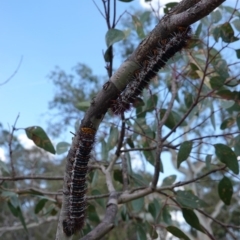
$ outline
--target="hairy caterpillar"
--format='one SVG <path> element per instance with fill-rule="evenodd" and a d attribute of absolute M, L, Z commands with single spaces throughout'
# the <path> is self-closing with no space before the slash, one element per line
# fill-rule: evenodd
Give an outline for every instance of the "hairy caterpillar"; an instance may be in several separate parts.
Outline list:
<path fill-rule="evenodd" d="M 86 201 L 85 197 L 86 189 L 86 176 L 88 168 L 87 166 L 90 157 L 90 153 L 95 140 L 95 135 L 96 131 L 92 128 L 85 127 L 80 129 L 78 146 L 74 150 L 74 154 L 72 158 L 68 161 L 66 169 L 67 175 L 67 189 L 65 189 L 64 194 L 66 204 L 65 209 L 65 218 L 62 223 L 64 232 L 68 237 L 81 230 L 84 224 L 85 217 Z"/>
<path fill-rule="evenodd" d="M 135 101 L 136 97 L 142 92 L 143 88 L 147 86 L 150 81 L 157 73 L 160 69 L 164 67 L 167 61 L 176 53 L 186 46 L 188 41 L 191 37 L 191 27 L 185 28 L 179 28 L 178 31 L 173 33 L 170 38 L 160 41 L 155 49 L 151 51 L 143 63 L 140 64 L 140 68 L 135 71 L 130 82 L 116 100 L 114 100 L 111 106 L 113 113 L 117 114 L 121 114 L 126 110 L 130 108 L 131 104 Z"/>

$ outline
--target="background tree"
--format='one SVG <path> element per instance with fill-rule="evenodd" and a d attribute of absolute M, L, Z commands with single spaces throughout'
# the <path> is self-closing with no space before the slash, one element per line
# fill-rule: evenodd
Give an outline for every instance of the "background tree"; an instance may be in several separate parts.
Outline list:
<path fill-rule="evenodd" d="M 237 159 L 240 147 L 239 131 L 240 127 L 239 110 L 239 77 L 238 64 L 239 50 L 237 46 L 239 39 L 239 13 L 236 4 L 235 8 L 222 6 L 193 26 L 193 35 L 187 50 L 175 55 L 167 65 L 151 83 L 131 109 L 120 117 L 114 115 L 109 110 L 99 128 L 89 168 L 87 197 L 88 203 L 86 223 L 82 233 L 83 239 L 119 239 L 171 239 L 170 233 L 182 239 L 239 239 L 239 231 L 239 168 Z M 55 235 L 56 223 L 53 225 L 61 205 L 61 184 L 62 176 L 64 161 L 55 162 L 42 160 L 50 157 L 37 148 L 29 152 L 22 147 L 14 136 L 15 126 L 12 132 L 2 131 L 1 144 L 9 144 L 9 163 L 0 165 L 3 172 L 1 194 L 4 205 L 2 205 L 2 218 L 3 226 L 11 226 L 11 228 L 2 227 L 3 239 L 11 239 L 15 237 L 34 239 L 51 238 Z M 50 76 L 57 88 L 56 94 L 49 107 L 58 109 L 61 120 L 55 133 L 65 125 L 74 125 L 90 105 L 97 89 L 101 92 L 102 78 L 94 75 L 90 68 L 81 64 L 76 67 L 76 76 L 70 75 L 57 68 Z M 144 38 L 146 30 L 144 26 L 154 24 L 155 18 L 148 13 L 140 13 L 130 16 L 136 31 L 113 31 L 117 22 L 117 17 L 110 18 L 110 1 L 103 1 L 103 13 L 109 30 L 107 34 L 111 43 L 105 53 L 107 76 L 112 77 L 114 55 L 117 55 L 118 48 L 113 49 L 116 40 L 123 39 L 119 46 L 124 60 L 135 47 L 133 39 Z M 39 146 L 51 152 L 56 152 L 48 138 L 39 127 L 26 129 L 26 133 Z M 181 182 L 176 181 L 178 176 L 171 175 L 161 181 L 156 178 L 159 171 L 168 172 L 169 160 L 182 175 Z M 108 202 L 114 192 L 119 207 L 116 215 L 107 215 L 109 208 Z M 69 147 L 69 143 L 62 143 L 57 144 L 56 151 L 61 153 Z M 107 228 L 106 233 L 96 232 L 97 226 L 100 222 Z M 143 167 L 139 170 L 135 170 L 132 162 L 136 159 Z M 154 172 L 149 172 L 143 168 L 149 162 L 154 168 Z M 194 5 L 196 1 L 183 1 L 183 15 L 185 12 L 187 3 Z M 88 80 L 91 86 L 86 91 L 82 87 Z M 37 216 L 40 222 L 31 227 L 31 223 Z M 170 16 L 179 13 L 176 9 L 170 12 Z M 114 216 L 115 229 L 109 230 L 113 227 L 112 216 Z M 130 28 L 129 21 L 122 22 Z M 61 176 L 53 177 L 53 172 Z M 173 6 L 169 4 L 164 11 Z M 236 54 L 236 58 L 228 59 Z M 22 171 L 24 176 L 18 177 Z M 132 34 L 126 38 L 128 32 Z M 152 186 L 154 180 L 156 187 Z M 8 218 L 10 210 L 12 214 Z M 102 221 L 105 214 L 105 222 Z M 79 235 L 73 238 L 79 239 Z"/>

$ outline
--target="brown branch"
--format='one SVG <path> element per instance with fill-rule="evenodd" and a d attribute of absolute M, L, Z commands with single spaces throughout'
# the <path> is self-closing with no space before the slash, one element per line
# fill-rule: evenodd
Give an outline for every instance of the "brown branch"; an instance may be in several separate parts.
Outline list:
<path fill-rule="evenodd" d="M 158 45 L 159 41 L 166 39 L 171 34 L 180 27 L 186 27 L 207 15 L 224 1 L 222 0 L 202 0 L 195 4 L 192 2 L 191 6 L 187 6 L 187 11 L 181 12 L 177 14 L 172 13 L 161 19 L 161 20 L 146 39 L 141 42 L 138 47 L 133 53 L 120 67 L 111 78 L 104 84 L 103 89 L 99 92 L 86 113 L 81 123 L 80 129 L 84 127 L 90 127 L 97 130 L 100 124 L 111 104 L 119 95 L 119 93 L 124 89 L 131 79 L 131 77 L 136 69 L 138 69 L 140 64 L 146 60 L 150 50 L 155 48 Z M 95 229 L 82 239 L 99 239 L 114 226 L 114 219 L 117 213 L 117 198 L 114 194 L 114 189 L 110 182 L 108 187 L 111 192 L 109 202 L 103 222 L 96 227 Z M 73 146 L 78 146 L 79 139 L 75 137 L 68 155 L 68 161 L 76 150 Z M 62 236 L 61 225 L 60 227 L 62 219 L 60 216 L 59 221 L 59 225 L 57 235 L 57 240 L 61 234 Z M 112 160 L 106 172 L 106 176 L 110 175 L 110 171 L 114 163 Z M 146 194 L 152 192 L 152 188 L 147 188 L 142 194 Z M 106 14 L 109 9 L 103 0 Z M 65 173 L 64 183 L 66 186 L 67 178 Z M 120 201 L 127 195 L 121 194 Z M 181 8 L 176 6 L 175 13 L 179 9 Z M 183 5 L 188 3 L 188 0 L 185 0 Z M 64 209 L 60 212 L 63 213 Z M 108 20 L 109 15 L 107 15 Z"/>
<path fill-rule="evenodd" d="M 176 82 L 174 78 L 171 83 L 171 87 L 172 95 L 170 101 L 168 105 L 168 108 L 165 113 L 160 122 L 158 118 L 158 114 L 159 116 L 158 110 L 156 113 L 156 117 L 158 122 L 157 141 L 158 144 L 157 144 L 155 161 L 154 174 L 152 181 L 152 187 L 156 187 L 159 177 L 160 168 L 160 164 L 161 158 L 160 158 L 162 150 L 162 145 L 164 141 L 162 139 L 162 128 L 165 123 L 167 120 L 171 112 L 175 100 L 177 93 L 177 91 Z"/>
<path fill-rule="evenodd" d="M 162 141 L 165 141 L 172 133 L 176 131 L 176 130 L 184 121 L 189 115 L 192 111 L 194 107 L 196 107 L 197 104 L 205 98 L 200 99 L 200 94 L 202 89 L 204 85 L 204 81 L 205 77 L 204 74 L 200 83 L 200 87 L 199 88 L 198 93 L 195 100 L 191 105 L 188 110 L 181 119 L 171 130 L 163 139 Z M 207 72 L 208 64 L 208 58 L 207 58 L 205 66 L 205 69 L 202 71 L 205 73 Z"/>
<path fill-rule="evenodd" d="M 214 218 L 210 215 L 206 213 L 200 209 L 196 209 L 197 211 L 209 218 L 213 221 L 222 226 L 228 228 L 240 229 L 240 226 L 229 224 L 227 224 L 223 223 L 215 218 Z"/>
<path fill-rule="evenodd" d="M 209 218 L 222 227 L 229 233 L 234 240 L 238 240 L 239 239 L 235 236 L 234 235 L 228 228 L 231 227 L 236 229 L 240 229 L 240 227 L 238 226 L 231 225 L 225 224 L 221 222 L 216 219 L 211 217 L 211 216 L 200 209 L 196 209 L 196 211 L 200 212 L 200 213 Z"/>
<path fill-rule="evenodd" d="M 46 223 L 53 223 L 51 222 L 56 221 L 59 219 L 56 216 L 54 217 L 49 217 L 46 219 L 45 220 L 41 220 L 37 222 L 36 223 L 31 221 L 31 223 L 28 223 L 26 226 L 27 229 L 38 227 L 43 224 Z M 0 232 L 14 231 L 19 230 L 24 228 L 22 224 L 18 224 L 20 225 L 8 227 L 6 226 L 7 227 L 2 227 L 0 228 Z"/>
<path fill-rule="evenodd" d="M 181 182 L 178 182 L 170 186 L 160 187 L 155 189 L 155 190 L 150 187 L 134 189 L 135 190 L 129 190 L 128 192 L 124 192 L 120 194 L 118 201 L 119 204 L 128 202 L 133 200 L 147 195 L 153 192 L 157 192 L 161 194 L 166 194 L 162 191 L 169 190 L 173 191 L 174 189 L 174 188 L 186 185 L 197 181 L 211 174 L 216 172 L 225 170 L 226 168 L 226 166 L 224 165 L 214 169 L 200 176 L 190 180 Z"/>
<path fill-rule="evenodd" d="M 121 152 L 125 152 L 138 151 L 148 151 L 156 149 L 156 147 L 149 147 L 145 148 L 139 148 L 125 149 L 121 150 Z"/>
<path fill-rule="evenodd" d="M 100 239 L 105 235 L 113 228 L 114 228 L 114 225 L 117 213 L 118 208 L 117 203 L 117 195 L 116 193 L 112 193 L 109 198 L 107 207 L 106 212 L 104 218 L 100 224 L 89 233 L 81 239 L 84 240 L 93 240 Z"/>
<path fill-rule="evenodd" d="M 16 69 L 12 75 L 6 80 L 2 83 L 0 83 L 0 87 L 1 86 L 5 84 L 11 80 L 17 73 L 22 63 L 23 57 L 21 57 L 20 61 Z"/>
<path fill-rule="evenodd" d="M 31 179 L 46 180 L 63 180 L 63 176 L 52 177 L 36 176 L 17 176 L 13 177 L 0 177 L 0 180 L 7 181 L 15 181 L 24 180 Z"/>

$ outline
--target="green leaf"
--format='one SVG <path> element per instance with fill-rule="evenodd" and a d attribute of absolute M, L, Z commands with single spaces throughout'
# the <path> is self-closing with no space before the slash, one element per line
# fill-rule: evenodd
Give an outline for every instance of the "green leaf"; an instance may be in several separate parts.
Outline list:
<path fill-rule="evenodd" d="M 136 108 L 137 114 L 138 112 L 137 116 L 143 118 L 145 117 L 146 113 L 147 112 L 143 112 L 142 108 L 145 104 L 143 100 L 139 97 L 136 97 L 133 103 L 133 107 Z M 144 111 L 146 111 L 145 109 Z"/>
<path fill-rule="evenodd" d="M 137 240 L 147 240 L 146 232 L 141 224 L 137 224 L 136 232 L 137 234 Z"/>
<path fill-rule="evenodd" d="M 99 217 L 96 210 L 95 206 L 91 204 L 88 202 L 87 215 L 89 220 L 96 223 L 99 223 L 100 221 Z"/>
<path fill-rule="evenodd" d="M 237 116 L 236 120 L 239 131 L 240 129 L 240 112 Z"/>
<path fill-rule="evenodd" d="M 18 217 L 19 213 L 19 211 L 18 207 L 13 206 L 9 200 L 8 202 L 8 206 L 12 214 L 16 217 Z"/>
<path fill-rule="evenodd" d="M 28 232 L 24 217 L 23 216 L 20 206 L 19 209 L 19 216 L 20 222 L 21 222 L 23 226 L 25 231 Z"/>
<path fill-rule="evenodd" d="M 151 151 L 143 151 L 144 155 L 146 159 L 151 165 L 156 166 L 154 165 L 155 163 L 155 159 L 156 155 L 154 150 L 149 150 Z M 159 171 L 163 173 L 164 171 L 163 165 L 162 163 L 161 156 L 159 159 L 160 167 Z M 144 147 L 151 147 L 148 145 L 144 145 Z"/>
<path fill-rule="evenodd" d="M 163 124 L 165 125 L 169 128 L 171 129 L 176 126 L 176 125 L 182 118 L 177 112 L 173 111 L 171 111 L 165 123 Z M 161 109 L 160 112 L 160 116 L 162 119 L 166 111 L 166 109 Z M 187 123 L 185 121 L 179 126 L 187 126 Z"/>
<path fill-rule="evenodd" d="M 105 39 L 107 47 L 108 47 L 119 41 L 123 40 L 125 37 L 125 35 L 123 31 L 116 29 L 109 29 L 106 34 Z"/>
<path fill-rule="evenodd" d="M 170 112 L 168 117 L 164 124 L 166 126 L 170 129 L 173 129 L 174 128 L 176 124 L 176 120 L 174 118 L 173 114 Z M 164 116 L 167 110 L 168 109 L 161 109 L 160 112 L 160 118 L 162 119 Z"/>
<path fill-rule="evenodd" d="M 185 92 L 184 97 L 185 104 L 187 108 L 190 108 L 191 104 L 192 106 L 193 100 L 193 95 L 190 93 Z"/>
<path fill-rule="evenodd" d="M 141 186 L 145 184 L 146 184 L 150 183 L 145 179 L 147 178 L 142 178 L 144 177 L 140 174 L 132 172 L 132 168 L 130 173 L 132 178 L 133 178 L 134 184 L 136 186 Z"/>
<path fill-rule="evenodd" d="M 240 15 L 239 11 L 235 8 L 233 8 L 229 6 L 223 6 L 224 9 L 232 15 L 232 14 L 238 17 L 240 17 Z"/>
<path fill-rule="evenodd" d="M 9 198 L 14 197 L 18 198 L 18 195 L 15 193 L 14 192 L 1 190 L 1 196 L 4 197 Z"/>
<path fill-rule="evenodd" d="M 191 152 L 192 148 L 192 142 L 190 141 L 187 141 L 183 142 L 180 146 L 180 147 L 177 158 L 177 167 L 179 168 L 181 163 L 186 160 L 189 156 Z"/>
<path fill-rule="evenodd" d="M 99 181 L 99 172 L 100 171 L 96 170 L 91 174 L 89 174 L 90 180 L 92 187 L 96 187 L 94 186 L 98 185 Z"/>
<path fill-rule="evenodd" d="M 154 227 L 153 229 L 152 227 L 151 233 L 151 237 L 150 235 L 151 239 L 159 239 L 159 237 L 157 232 Z"/>
<path fill-rule="evenodd" d="M 45 195 L 41 192 L 33 189 L 30 189 L 30 194 L 32 195 L 39 196 L 43 196 Z"/>
<path fill-rule="evenodd" d="M 219 58 L 221 59 L 217 58 L 215 60 L 213 55 L 213 62 L 214 68 L 216 72 L 217 74 L 218 72 L 219 78 L 218 80 L 217 80 L 219 85 L 228 78 L 229 78 L 230 74 L 229 76 L 229 71 L 228 64 L 226 60 Z"/>
<path fill-rule="evenodd" d="M 218 193 L 220 198 L 226 205 L 230 205 L 232 196 L 233 194 L 233 188 L 232 183 L 230 179 L 224 176 L 221 180 L 218 185 Z"/>
<path fill-rule="evenodd" d="M 240 135 L 236 136 L 233 140 L 233 143 L 234 151 L 236 155 L 236 156 L 240 156 Z"/>
<path fill-rule="evenodd" d="M 122 171 L 118 169 L 115 169 L 113 174 L 114 180 L 119 182 L 119 183 L 123 184 L 123 180 Z"/>
<path fill-rule="evenodd" d="M 207 155 L 205 159 L 207 170 L 210 170 L 211 168 L 211 161 L 212 155 Z"/>
<path fill-rule="evenodd" d="M 131 138 L 127 138 L 126 141 L 127 144 L 132 148 L 134 148 L 134 143 Z"/>
<path fill-rule="evenodd" d="M 196 37 L 199 37 L 202 31 L 202 23 L 200 23 L 197 28 L 195 33 Z"/>
<path fill-rule="evenodd" d="M 108 159 L 108 150 L 106 141 L 103 139 L 101 142 L 101 153 L 102 161 L 107 161 Z"/>
<path fill-rule="evenodd" d="M 90 101 L 80 101 L 82 102 L 78 102 L 74 105 L 78 110 L 82 111 L 86 111 L 90 106 Z"/>
<path fill-rule="evenodd" d="M 128 212 L 125 204 L 124 204 L 120 207 L 119 211 L 122 219 L 124 221 L 128 220 Z"/>
<path fill-rule="evenodd" d="M 236 51 L 237 58 L 240 59 L 240 49 L 236 49 L 235 51 Z"/>
<path fill-rule="evenodd" d="M 214 145 L 215 149 L 215 152 L 220 161 L 224 163 L 229 169 L 233 171 L 233 173 L 238 174 L 239 174 L 239 167 L 236 154 L 233 152 L 231 148 L 223 144 L 216 144 Z"/>
<path fill-rule="evenodd" d="M 215 23 L 219 22 L 221 20 L 222 16 L 221 12 L 219 10 L 215 10 L 217 11 L 212 12 L 211 16 L 213 21 L 211 22 Z"/>
<path fill-rule="evenodd" d="M 104 59 L 106 62 L 110 62 L 113 57 L 112 49 L 111 45 L 110 47 L 108 47 L 104 54 Z"/>
<path fill-rule="evenodd" d="M 239 39 L 234 36 L 234 31 L 230 23 L 228 22 L 224 23 L 221 27 L 221 36 L 223 41 L 227 43 L 230 43 L 238 40 Z"/>
<path fill-rule="evenodd" d="M 213 29 L 212 33 L 214 37 L 215 41 L 219 41 L 217 40 L 221 37 L 224 42 L 229 43 L 234 42 L 238 40 L 238 38 L 234 36 L 234 31 L 230 23 L 228 22 L 227 22 L 223 24 L 218 26 Z"/>
<path fill-rule="evenodd" d="M 164 14 L 167 14 L 172 8 L 178 4 L 178 2 L 172 2 L 165 4 L 164 10 Z"/>
<path fill-rule="evenodd" d="M 157 216 L 157 211 L 156 211 L 154 203 L 151 202 L 148 206 L 148 211 L 152 216 L 155 220 Z"/>
<path fill-rule="evenodd" d="M 158 96 L 156 95 L 152 95 L 152 96 L 148 98 L 145 106 L 144 111 L 148 111 L 149 112 L 153 110 L 156 106 L 158 101 Z"/>
<path fill-rule="evenodd" d="M 203 232 L 202 226 L 200 224 L 199 220 L 197 216 L 194 212 L 195 211 L 186 208 L 182 208 L 182 210 L 183 216 L 185 220 L 189 225 L 198 230 L 202 232 Z"/>
<path fill-rule="evenodd" d="M 145 36 L 142 24 L 141 22 L 136 16 L 132 15 L 132 20 L 134 25 L 139 38 L 141 39 L 145 37 Z"/>
<path fill-rule="evenodd" d="M 35 208 L 34 213 L 37 214 L 44 208 L 45 204 L 48 200 L 49 199 L 45 199 L 44 198 L 40 199 L 40 200 L 37 204 Z"/>
<path fill-rule="evenodd" d="M 96 198 L 95 201 L 103 208 L 105 208 L 105 203 L 103 198 Z M 92 197 L 93 196 L 97 196 L 102 194 L 99 190 L 95 189 L 94 188 L 91 192 Z"/>
<path fill-rule="evenodd" d="M 17 207 L 13 205 L 11 201 L 8 201 L 8 206 L 10 210 L 14 216 L 19 218 L 21 223 L 22 223 L 23 226 L 26 232 L 27 232 L 27 229 L 25 221 L 23 216 L 22 213 L 20 206 L 17 206 Z"/>
<path fill-rule="evenodd" d="M 177 113 L 173 111 L 171 111 L 167 119 L 164 124 L 166 126 L 170 129 L 173 129 L 177 123 L 181 120 L 181 118 L 178 113 Z M 164 116 L 167 110 L 168 109 L 161 109 L 160 112 L 160 118 L 162 119 Z M 185 122 L 181 124 L 182 126 L 187 124 Z"/>
<path fill-rule="evenodd" d="M 10 198 L 10 200 L 11 204 L 16 208 L 21 206 L 20 205 L 19 199 L 17 193 L 16 195 L 12 195 Z"/>
<path fill-rule="evenodd" d="M 163 219 L 164 222 L 169 225 L 170 224 L 172 223 L 171 215 L 169 211 L 169 208 L 166 206 L 165 206 L 162 211 L 162 215 Z"/>
<path fill-rule="evenodd" d="M 148 211 L 153 217 L 155 221 L 156 221 L 158 217 L 160 212 L 161 206 L 158 200 L 154 199 L 153 202 L 151 202 L 148 206 Z"/>
<path fill-rule="evenodd" d="M 162 187 L 165 186 L 171 186 L 175 181 L 177 177 L 177 175 L 171 175 L 163 179 L 162 186 Z"/>
<path fill-rule="evenodd" d="M 56 152 L 49 138 L 45 132 L 41 127 L 37 126 L 33 126 L 31 127 L 25 128 L 25 131 L 28 138 L 32 140 L 35 144 L 37 146 L 53 154 L 57 153 Z"/>
<path fill-rule="evenodd" d="M 210 84 L 213 90 L 214 89 L 220 89 L 224 84 L 225 79 L 221 77 L 215 76 L 217 77 L 212 77 L 210 80 Z"/>
<path fill-rule="evenodd" d="M 221 90 L 217 92 L 217 96 L 218 94 L 222 99 L 229 100 L 239 100 L 239 92 L 235 91 L 232 91 L 234 92 L 225 89 L 223 90 Z"/>
<path fill-rule="evenodd" d="M 234 126 L 235 121 L 236 120 L 232 117 L 225 119 L 222 123 L 220 127 L 221 130 L 223 130 L 232 126 L 233 124 Z"/>
<path fill-rule="evenodd" d="M 220 100 L 219 103 L 222 108 L 227 109 L 231 107 L 235 104 L 235 101 L 231 100 Z"/>
<path fill-rule="evenodd" d="M 235 19 L 232 23 L 233 23 L 234 27 L 239 31 L 240 31 L 240 20 L 239 19 Z"/>
<path fill-rule="evenodd" d="M 119 132 L 117 127 L 111 126 L 109 136 L 107 145 L 109 150 L 115 147 L 116 147 L 117 141 L 118 143 L 118 138 Z"/>
<path fill-rule="evenodd" d="M 192 208 L 192 209 L 197 208 L 206 207 L 207 205 L 204 201 L 200 199 L 196 196 L 190 191 L 182 191 L 180 190 L 176 192 L 176 199 L 179 204 L 183 207 Z"/>
<path fill-rule="evenodd" d="M 5 172 L 9 174 L 10 173 L 8 168 L 6 164 L 6 163 L 1 160 L 0 161 L 0 168 L 5 171 Z"/>
<path fill-rule="evenodd" d="M 58 214 L 58 212 L 53 204 L 49 205 L 51 206 L 46 207 L 46 212 L 45 210 L 43 216 L 45 216 L 49 215 L 54 216 Z"/>
<path fill-rule="evenodd" d="M 69 149 L 70 144 L 66 142 L 59 142 L 56 147 L 56 152 L 57 154 L 61 154 L 65 152 Z"/>
<path fill-rule="evenodd" d="M 221 30 L 219 26 L 216 27 L 212 29 L 212 34 L 214 38 L 214 39 L 217 43 L 220 37 Z"/>
<path fill-rule="evenodd" d="M 151 16 L 151 11 L 144 11 L 140 16 L 140 21 L 143 23 L 148 22 Z"/>
<path fill-rule="evenodd" d="M 167 229 L 166 230 L 172 234 L 173 235 L 179 238 L 180 239 L 186 240 L 190 240 L 190 238 L 188 238 L 188 236 L 184 234 L 181 230 L 174 226 L 169 226 L 165 228 Z"/>
<path fill-rule="evenodd" d="M 139 212 L 143 209 L 144 205 L 144 198 L 143 197 L 141 198 L 136 199 L 132 201 L 131 200 L 131 204 L 133 208 L 134 212 Z"/>

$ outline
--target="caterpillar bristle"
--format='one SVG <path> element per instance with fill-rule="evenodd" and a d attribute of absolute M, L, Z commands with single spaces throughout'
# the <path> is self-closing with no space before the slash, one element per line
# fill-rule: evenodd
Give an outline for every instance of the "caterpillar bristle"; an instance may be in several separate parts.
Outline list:
<path fill-rule="evenodd" d="M 145 60 L 140 64 L 140 68 L 134 72 L 131 80 L 124 90 L 116 100 L 115 99 L 112 105 L 111 104 L 111 109 L 113 113 L 118 115 L 129 109 L 137 96 L 142 93 L 142 90 L 149 84 L 150 80 L 156 76 L 159 70 L 165 66 L 167 61 L 183 48 L 187 46 L 188 41 L 191 37 L 191 27 L 178 27 L 177 31 L 171 34 L 169 38 L 159 41 L 157 47 L 149 52 Z"/>
<path fill-rule="evenodd" d="M 95 140 L 95 133 L 96 131 L 92 128 L 85 127 L 80 129 L 79 138 L 79 142 L 78 146 L 75 146 L 72 156 L 69 160 L 66 167 L 67 181 L 67 188 L 63 191 L 66 205 L 64 211 L 65 215 L 64 219 L 62 223 L 63 230 L 66 236 L 69 237 L 81 230 L 83 228 L 85 219 L 86 201 L 85 194 L 87 189 L 86 184 L 86 175 L 88 171 L 88 167 L 87 167 L 90 156 L 91 151 Z"/>

